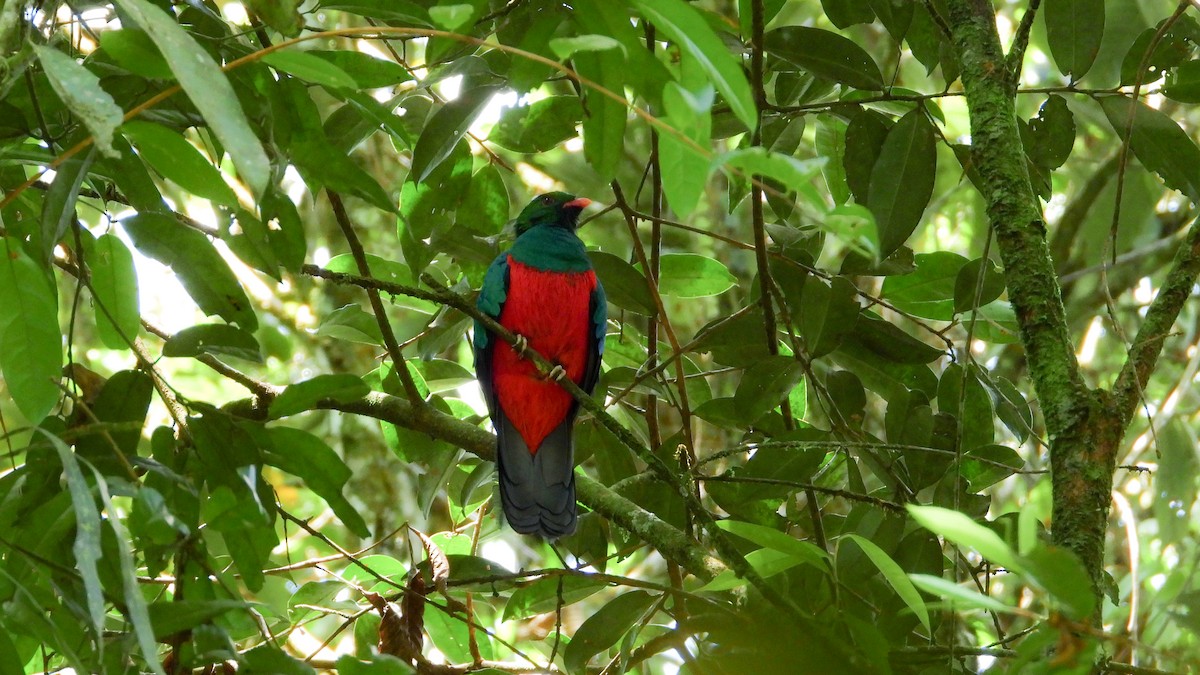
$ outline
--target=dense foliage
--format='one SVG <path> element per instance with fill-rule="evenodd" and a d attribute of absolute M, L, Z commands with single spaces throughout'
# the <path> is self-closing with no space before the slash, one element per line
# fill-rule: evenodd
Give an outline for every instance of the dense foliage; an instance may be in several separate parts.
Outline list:
<path fill-rule="evenodd" d="M 1199 21 L 1189 0 L 803 0 L 245 0 L 7 0 L 0 13 L 0 416 L 8 459 L 0 481 L 0 673 L 83 672 L 407 673 L 422 672 L 865 673 L 1183 671 L 1200 659 L 1200 542 L 1195 521 L 1200 313 L 1190 299 L 1200 270 Z M 580 231 L 611 304 L 601 379 L 576 428 L 579 532 L 554 543 L 513 534 L 497 517 L 492 437 L 473 378 L 467 340 L 485 267 L 513 238 L 504 225 L 532 196 L 556 188 L 596 200 Z"/>

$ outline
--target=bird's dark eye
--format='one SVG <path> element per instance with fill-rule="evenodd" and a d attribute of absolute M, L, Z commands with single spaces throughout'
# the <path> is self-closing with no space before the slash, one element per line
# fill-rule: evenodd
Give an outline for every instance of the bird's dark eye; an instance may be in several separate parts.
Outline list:
<path fill-rule="evenodd" d="M 547 195 L 541 198 L 541 202 L 546 205 L 550 205 L 553 204 L 553 199 L 551 196 Z"/>

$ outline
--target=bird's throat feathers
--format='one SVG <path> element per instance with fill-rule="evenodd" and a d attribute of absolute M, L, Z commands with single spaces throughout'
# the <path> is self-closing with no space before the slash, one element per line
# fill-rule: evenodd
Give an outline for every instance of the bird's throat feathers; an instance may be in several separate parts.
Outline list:
<path fill-rule="evenodd" d="M 573 231 L 558 227 L 540 226 L 534 227 L 520 235 L 509 252 L 513 259 L 536 269 L 558 272 L 584 272 L 591 268 L 584 244 Z"/>

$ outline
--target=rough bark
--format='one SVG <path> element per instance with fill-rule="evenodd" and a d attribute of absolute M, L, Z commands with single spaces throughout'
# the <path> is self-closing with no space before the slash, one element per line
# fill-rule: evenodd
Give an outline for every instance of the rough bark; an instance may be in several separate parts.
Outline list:
<path fill-rule="evenodd" d="M 1004 267 L 1009 296 L 1017 318 L 1029 368 L 1051 443 L 1053 507 L 1053 541 L 1079 555 L 1098 598 L 1103 570 L 1103 548 L 1120 425 L 1107 398 L 1089 390 L 1083 382 L 1068 329 L 1059 285 L 1047 242 L 1045 225 L 1030 183 L 1014 107 L 1013 71 L 1006 67 L 995 24 L 994 8 L 988 0 L 949 0 L 952 35 L 962 68 L 962 76 L 971 122 L 972 149 Z"/>

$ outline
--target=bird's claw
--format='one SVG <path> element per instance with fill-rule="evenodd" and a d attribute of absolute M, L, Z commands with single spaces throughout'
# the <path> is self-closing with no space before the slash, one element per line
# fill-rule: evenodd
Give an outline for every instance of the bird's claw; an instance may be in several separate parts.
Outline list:
<path fill-rule="evenodd" d="M 513 350 L 521 357 L 527 357 L 528 345 L 528 341 L 525 336 L 518 334 L 515 337 L 514 343 L 512 346 Z"/>
<path fill-rule="evenodd" d="M 565 369 L 560 365 L 556 364 L 547 374 L 546 376 L 549 381 L 560 382 L 565 375 Z"/>

